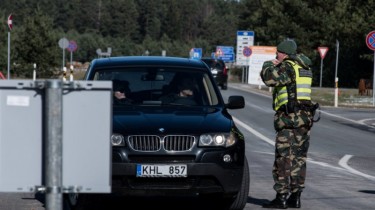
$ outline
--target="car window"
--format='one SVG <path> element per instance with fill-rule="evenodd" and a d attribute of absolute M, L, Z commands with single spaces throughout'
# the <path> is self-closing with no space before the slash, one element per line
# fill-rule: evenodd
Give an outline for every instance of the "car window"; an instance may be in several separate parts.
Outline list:
<path fill-rule="evenodd" d="M 214 86 L 211 81 L 209 75 L 203 71 L 198 71 L 189 69 L 177 68 L 134 67 L 126 67 L 112 68 L 106 69 L 95 69 L 94 80 L 107 80 L 126 81 L 130 90 L 127 97 L 132 100 L 132 105 L 174 105 L 179 106 L 183 105 L 192 106 L 205 106 L 216 105 L 220 102 L 216 94 Z M 192 97 L 183 98 L 179 97 L 179 93 L 181 90 L 181 86 L 186 78 L 190 78 L 190 86 L 192 93 Z"/>

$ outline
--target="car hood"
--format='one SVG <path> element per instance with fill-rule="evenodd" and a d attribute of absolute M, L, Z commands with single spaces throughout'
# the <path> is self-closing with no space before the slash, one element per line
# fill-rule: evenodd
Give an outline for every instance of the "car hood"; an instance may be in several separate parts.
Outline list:
<path fill-rule="evenodd" d="M 209 110 L 205 109 L 195 110 L 168 110 L 162 109 L 142 111 L 128 111 L 114 112 L 113 117 L 113 132 L 128 135 L 137 135 L 144 134 L 148 135 L 153 134 L 157 135 L 164 134 L 197 134 L 213 132 L 229 132 L 231 128 L 231 117 L 227 112 L 219 108 Z"/>

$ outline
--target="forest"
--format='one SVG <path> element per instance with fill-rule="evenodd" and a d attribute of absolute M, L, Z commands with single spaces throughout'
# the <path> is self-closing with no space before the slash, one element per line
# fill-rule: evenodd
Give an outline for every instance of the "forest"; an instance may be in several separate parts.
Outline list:
<path fill-rule="evenodd" d="M 65 52 L 65 58 L 63 62 L 63 51 L 58 42 L 63 37 L 76 42 L 78 47 L 72 54 L 73 61 L 84 63 L 98 57 L 97 49 L 104 51 L 111 47 L 111 56 L 134 55 L 143 55 L 147 51 L 152 55 L 161 55 L 164 50 L 167 56 L 189 57 L 190 48 L 203 48 L 203 56 L 210 56 L 217 46 L 233 46 L 235 50 L 237 31 L 242 30 L 254 31 L 254 44 L 261 46 L 274 46 L 286 39 L 292 39 L 296 41 L 299 51 L 310 57 L 313 62 L 314 86 L 319 86 L 321 65 L 322 60 L 316 48 L 323 46 L 329 49 L 323 61 L 322 87 L 333 87 L 336 69 L 340 87 L 358 87 L 359 80 L 363 78 L 372 81 L 374 69 L 374 52 L 366 45 L 366 36 L 375 29 L 375 1 L 371 0 L 358 1 L 354 0 L 105 0 L 16 0 L 0 0 L 0 17 L 3 21 L 0 27 L 0 71 L 6 76 L 8 63 L 8 37 L 10 37 L 10 78 L 32 78 L 33 63 L 37 63 L 38 77 L 51 78 L 61 71 L 63 63 L 67 63 L 70 58 L 69 52 Z M 12 14 L 12 30 L 8 28 L 7 19 Z M 232 65 L 233 72 L 239 67 Z"/>

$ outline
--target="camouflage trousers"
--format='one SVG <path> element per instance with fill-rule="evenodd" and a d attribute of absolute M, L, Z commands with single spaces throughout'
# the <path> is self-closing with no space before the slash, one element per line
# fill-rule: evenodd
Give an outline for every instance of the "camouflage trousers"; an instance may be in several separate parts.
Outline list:
<path fill-rule="evenodd" d="M 303 190 L 305 181 L 306 173 L 306 162 L 309 145 L 310 133 L 310 129 L 303 127 L 299 128 L 291 129 L 283 129 L 277 132 L 276 140 L 275 145 L 275 159 L 272 172 L 274 181 L 274 190 L 278 193 L 285 193 L 301 191 Z"/>

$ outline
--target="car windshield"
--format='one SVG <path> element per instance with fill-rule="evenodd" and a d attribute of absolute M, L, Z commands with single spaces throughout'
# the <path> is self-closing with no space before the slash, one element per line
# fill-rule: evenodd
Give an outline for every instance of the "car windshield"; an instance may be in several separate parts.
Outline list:
<path fill-rule="evenodd" d="M 109 80 L 113 81 L 114 93 L 116 87 L 120 87 L 119 91 L 125 92 L 126 98 L 129 99 L 127 103 L 120 103 L 116 105 L 122 106 L 209 106 L 213 106 L 219 103 L 218 95 L 216 94 L 214 86 L 208 74 L 202 71 L 197 71 L 193 69 L 175 68 L 170 67 L 166 68 L 146 67 L 122 67 L 116 68 L 112 67 L 109 69 L 96 69 L 93 80 Z"/>

